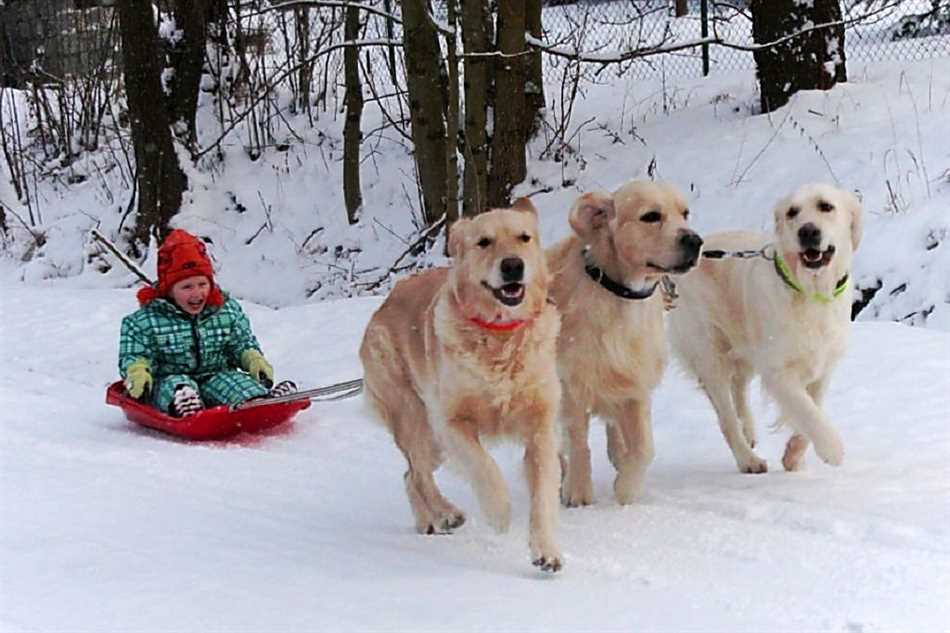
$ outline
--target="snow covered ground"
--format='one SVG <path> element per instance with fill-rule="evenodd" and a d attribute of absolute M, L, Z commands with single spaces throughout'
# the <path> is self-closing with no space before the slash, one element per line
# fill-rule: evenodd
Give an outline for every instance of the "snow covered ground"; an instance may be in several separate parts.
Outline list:
<path fill-rule="evenodd" d="M 845 464 L 833 470 L 809 454 L 807 471 L 787 475 L 778 463 L 785 434 L 764 431 L 774 415 L 763 402 L 755 402 L 771 472 L 762 476 L 739 475 L 716 426 L 713 412 L 693 386 L 673 371 L 659 390 L 655 408 L 657 454 L 642 502 L 623 508 L 612 502 L 602 426 L 592 428 L 596 506 L 562 511 L 560 534 L 567 568 L 554 578 L 533 570 L 526 546 L 527 494 L 514 445 L 494 449 L 513 492 L 513 529 L 499 536 L 481 519 L 469 487 L 449 470 L 438 473 L 447 495 L 469 512 L 469 522 L 452 537 L 415 535 L 401 477 L 405 464 L 385 431 L 366 414 L 361 398 L 315 405 L 274 433 L 222 443 L 184 443 L 132 426 L 103 401 L 106 385 L 114 379 L 118 320 L 134 307 L 133 290 L 80 289 L 65 279 L 28 286 L 0 280 L 0 631 L 207 631 L 470 630 L 937 631 L 950 629 L 950 333 L 881 322 L 855 323 L 852 346 L 831 387 L 827 408 L 846 442 Z M 362 298 L 276 309 L 246 304 L 259 337 L 281 376 L 312 386 L 359 376 L 356 351 L 363 327 L 380 299 Z"/>
<path fill-rule="evenodd" d="M 624 509 L 613 503 L 602 425 L 592 430 L 596 506 L 560 513 L 566 569 L 556 577 L 543 577 L 531 568 L 526 544 L 527 494 L 514 445 L 494 448 L 513 492 L 514 529 L 498 536 L 481 520 L 470 488 L 450 470 L 438 473 L 447 496 L 468 512 L 467 524 L 453 537 L 416 536 L 401 479 L 405 465 L 385 430 L 371 420 L 359 399 L 313 405 L 285 429 L 224 443 L 184 443 L 131 425 L 103 400 L 106 386 L 114 380 L 119 321 L 135 307 L 133 276 L 97 252 L 88 235 L 93 226 L 115 238 L 131 190 L 109 152 L 90 154 L 34 184 L 40 247 L 16 217 L 0 240 L 0 633 L 27 631 L 602 630 L 719 631 L 950 631 L 950 185 L 950 58 L 900 64 L 849 64 L 849 82 L 826 92 L 802 92 L 777 113 L 756 116 L 756 84 L 752 70 L 676 82 L 601 77 L 602 84 L 581 86 L 565 148 L 552 147 L 548 126 L 530 146 L 529 177 L 516 194 L 534 194 L 546 245 L 568 233 L 567 212 L 578 193 L 653 175 L 686 191 L 698 231 L 767 227 L 774 202 L 805 181 L 835 182 L 861 195 L 867 224 L 853 273 L 860 289 L 877 291 L 854 325 L 851 349 L 831 386 L 827 408 L 846 442 L 845 465 L 830 469 L 810 454 L 805 473 L 784 474 L 779 462 L 786 432 L 767 433 L 775 414 L 762 399 L 754 402 L 770 474 L 739 475 L 710 408 L 692 384 L 671 369 L 657 395 L 654 412 L 657 453 L 642 501 Z M 278 376 L 311 387 L 358 377 L 357 343 L 379 296 L 314 302 L 357 293 L 354 280 L 373 281 L 404 251 L 413 231 L 411 157 L 401 142 L 378 130 L 366 140 L 373 157 L 364 163 L 364 216 L 354 227 L 345 225 L 340 168 L 342 118 L 327 118 L 314 127 L 289 117 L 305 142 L 249 160 L 240 129 L 223 144 L 224 161 L 188 168 L 192 187 L 174 224 L 208 238 L 221 284 L 242 300 Z M 199 122 L 204 143 L 220 128 L 206 102 Z M 554 83 L 547 85 L 550 126 L 565 106 Z M 5 171 L 0 174 L 0 202 L 19 209 Z M 364 129 L 376 129 L 381 114 L 368 105 Z M 143 267 L 154 274 L 154 248 Z"/>

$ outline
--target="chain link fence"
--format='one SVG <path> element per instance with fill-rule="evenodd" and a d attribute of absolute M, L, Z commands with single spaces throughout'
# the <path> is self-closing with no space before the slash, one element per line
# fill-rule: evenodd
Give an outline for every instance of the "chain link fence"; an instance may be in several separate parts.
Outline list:
<path fill-rule="evenodd" d="M 673 17 L 673 0 L 581 0 L 574 2 L 555 0 L 543 7 L 542 20 L 545 41 L 551 45 L 606 56 L 614 55 L 651 46 L 675 44 L 714 35 L 732 44 L 753 45 L 751 19 L 746 1 L 736 0 L 727 3 L 710 0 L 690 0 L 686 16 Z M 912 0 L 881 2 L 870 0 L 846 0 L 841 7 L 849 23 L 846 29 L 846 55 L 849 63 L 920 60 L 950 55 L 950 3 L 946 0 Z M 641 79 L 660 76 L 685 78 L 755 68 L 752 52 L 711 45 L 638 59 L 618 66 L 612 73 Z M 548 60 L 545 79 L 561 78 L 566 60 Z M 599 75 L 600 64 L 586 63 L 585 76 Z"/>
<path fill-rule="evenodd" d="M 27 77 L 53 83 L 89 73 L 98 68 L 114 53 L 115 41 L 113 9 L 108 7 L 110 1 L 79 0 L 7 0 L 0 3 L 0 77 L 4 85 L 14 86 L 22 83 Z"/>

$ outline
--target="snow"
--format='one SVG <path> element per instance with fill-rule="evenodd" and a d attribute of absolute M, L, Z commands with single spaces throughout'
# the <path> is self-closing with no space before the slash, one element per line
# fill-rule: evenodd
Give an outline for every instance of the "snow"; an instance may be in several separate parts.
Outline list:
<path fill-rule="evenodd" d="M 526 544 L 527 498 L 517 446 L 493 448 L 513 493 L 513 529 L 499 536 L 479 516 L 471 489 L 449 469 L 437 474 L 446 494 L 468 512 L 469 522 L 453 536 L 417 536 L 402 484 L 404 461 L 386 431 L 367 414 L 361 398 L 315 405 L 272 434 L 215 443 L 184 443 L 129 425 L 119 410 L 103 405 L 105 386 L 114 379 L 118 320 L 135 305 L 132 290 L 82 289 L 60 281 L 29 286 L 0 282 L 4 370 L 0 375 L 0 499 L 0 631 L 140 631 L 485 630 L 936 631 L 950 625 L 950 426 L 950 333 L 886 323 L 855 323 L 851 348 L 832 384 L 826 408 L 846 441 L 846 464 L 834 470 L 809 455 L 807 471 L 788 475 L 778 464 L 786 433 L 765 433 L 760 451 L 774 469 L 762 476 L 740 475 L 719 433 L 712 410 L 690 382 L 671 370 L 658 392 L 654 409 L 657 455 L 641 502 L 622 508 L 613 501 L 602 424 L 592 428 L 596 506 L 561 511 L 560 535 L 567 568 L 555 578 L 532 569 Z M 378 298 L 361 298 L 274 309 L 244 302 L 260 340 L 281 376 L 311 387 L 360 376 L 357 343 Z M 762 401 L 754 403 L 762 431 L 775 415 Z"/>
<path fill-rule="evenodd" d="M 509 534 L 496 535 L 480 516 L 468 485 L 448 468 L 437 474 L 447 496 L 468 512 L 468 522 L 453 537 L 416 536 L 402 483 L 403 457 L 358 399 L 316 404 L 274 433 L 216 443 L 184 443 L 131 425 L 104 401 L 105 387 L 115 379 L 119 321 L 135 308 L 135 278 L 90 242 L 89 228 L 116 237 L 127 206 L 132 177 L 115 140 L 67 166 L 46 163 L 50 177 L 36 182 L 32 209 L 20 205 L 4 170 L 0 185 L 10 232 L 0 242 L 0 632 L 41 631 L 484 630 L 933 631 L 950 630 L 950 144 L 950 58 L 908 63 L 848 64 L 849 82 L 826 92 L 802 92 L 777 112 L 759 116 L 753 70 L 692 80 L 618 79 L 609 71 L 581 87 L 568 130 L 569 145 L 551 146 L 548 126 L 531 145 L 528 178 L 515 194 L 535 193 L 545 245 L 567 235 L 567 211 L 579 193 L 654 175 L 686 191 L 696 229 L 766 228 L 777 200 L 803 182 L 829 181 L 860 194 L 865 210 L 865 234 L 852 271 L 858 289 L 878 289 L 853 326 L 852 345 L 831 386 L 826 408 L 846 442 L 845 465 L 830 469 L 809 453 L 807 471 L 787 475 L 778 462 L 787 433 L 766 431 L 776 414 L 762 397 L 754 402 L 770 474 L 740 476 L 717 428 L 714 413 L 693 384 L 671 367 L 655 398 L 656 457 L 643 499 L 628 508 L 614 504 L 602 425 L 592 427 L 596 506 L 561 511 L 560 537 L 567 568 L 553 579 L 532 570 L 526 545 L 527 499 L 516 445 L 493 447 L 512 490 L 514 519 Z M 380 296 L 358 296 L 359 285 L 378 279 L 417 235 L 419 214 L 409 149 L 396 133 L 378 130 L 381 116 L 374 101 L 366 108 L 363 177 L 363 220 L 346 226 L 341 183 L 342 117 L 325 111 L 311 128 L 304 115 L 284 112 L 271 145 L 254 161 L 248 154 L 251 132 L 241 125 L 213 152 L 186 168 L 192 186 L 174 224 L 208 237 L 221 284 L 241 300 L 278 375 L 308 388 L 360 377 L 356 347 Z M 222 132 L 205 93 L 197 132 L 205 148 Z M 567 107 L 546 76 L 549 124 Z M 7 91 L 2 124 L 12 126 L 11 107 L 23 108 L 23 94 Z M 154 274 L 154 244 L 141 267 Z M 438 247 L 422 263 L 443 262 Z M 24 225 L 46 238 L 37 247 Z M 17 121 L 25 138 L 29 122 L 22 114 Z"/>

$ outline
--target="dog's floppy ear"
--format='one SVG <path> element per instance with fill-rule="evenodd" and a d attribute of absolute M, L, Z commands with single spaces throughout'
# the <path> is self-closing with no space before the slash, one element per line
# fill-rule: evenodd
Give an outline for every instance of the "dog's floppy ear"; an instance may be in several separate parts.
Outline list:
<path fill-rule="evenodd" d="M 792 196 L 790 195 L 782 198 L 776 205 L 773 210 L 774 226 L 774 230 L 777 232 L 785 219 L 790 208 L 792 200 Z"/>
<path fill-rule="evenodd" d="M 850 215 L 850 219 L 851 223 L 850 227 L 852 251 L 856 251 L 863 235 L 863 213 L 861 203 L 857 195 L 847 190 L 844 195 Z"/>
<path fill-rule="evenodd" d="M 454 258 L 460 256 L 463 250 L 466 232 L 472 221 L 465 218 L 460 218 L 452 225 L 449 232 L 448 247 L 448 255 Z"/>
<path fill-rule="evenodd" d="M 573 230 L 581 237 L 586 237 L 606 225 L 615 215 L 615 209 L 613 199 L 610 194 L 602 192 L 587 192 L 578 197 L 570 213 L 569 222 Z"/>
<path fill-rule="evenodd" d="M 538 213 L 536 208 L 529 198 L 525 197 L 520 197 L 514 200 L 510 208 L 513 210 L 521 212 L 526 212 L 536 216 Z"/>

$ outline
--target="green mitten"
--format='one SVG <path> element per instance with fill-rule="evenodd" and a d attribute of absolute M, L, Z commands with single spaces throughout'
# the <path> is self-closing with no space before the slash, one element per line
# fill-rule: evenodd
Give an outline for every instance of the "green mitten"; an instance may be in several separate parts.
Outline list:
<path fill-rule="evenodd" d="M 255 349 L 248 349 L 243 352 L 241 356 L 241 366 L 254 378 L 266 386 L 273 384 L 274 372 L 273 368 L 266 360 L 260 352 Z"/>
<path fill-rule="evenodd" d="M 136 399 L 140 399 L 151 390 L 153 382 L 153 378 L 150 371 L 150 363 L 144 358 L 139 358 L 129 365 L 126 371 L 125 387 L 130 396 Z"/>

